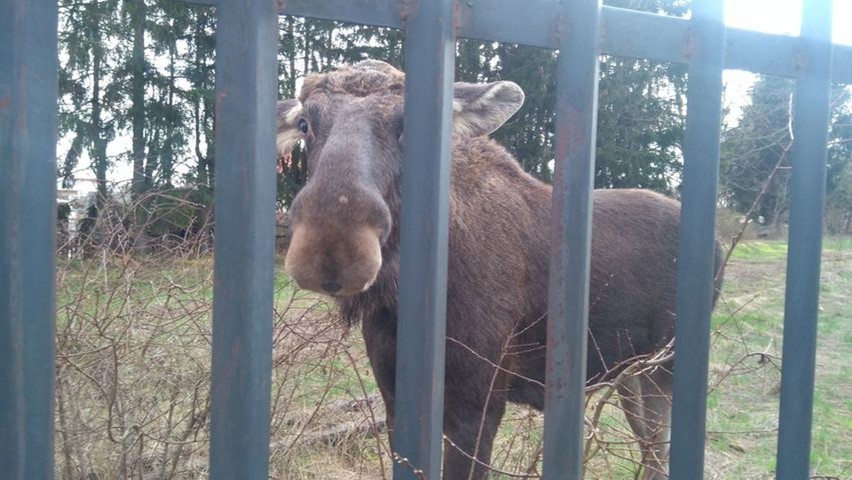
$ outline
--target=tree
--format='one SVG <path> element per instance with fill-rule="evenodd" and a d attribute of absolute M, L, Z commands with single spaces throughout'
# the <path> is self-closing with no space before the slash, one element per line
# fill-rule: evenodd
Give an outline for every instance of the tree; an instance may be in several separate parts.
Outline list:
<path fill-rule="evenodd" d="M 827 177 L 826 222 L 829 233 L 842 234 L 852 233 L 852 87 L 836 88 L 833 104 L 831 128 L 830 132 Z"/>
<path fill-rule="evenodd" d="M 724 197 L 731 208 L 742 213 L 752 212 L 753 219 L 770 226 L 777 234 L 789 206 L 788 190 L 792 131 L 793 85 L 791 80 L 777 77 L 763 76 L 749 89 L 750 103 L 743 110 L 736 127 L 725 132 L 721 149 L 721 180 Z"/>
<path fill-rule="evenodd" d="M 210 8 L 160 0 L 62 0 L 63 95 L 62 134 L 72 140 L 59 173 L 69 180 L 81 159 L 89 160 L 106 195 L 106 172 L 111 163 L 125 161 L 133 166 L 133 192 L 135 197 L 147 189 L 189 183 L 212 194 L 215 172 L 215 54 L 214 17 Z M 684 67 L 604 56 L 601 63 L 600 104 L 595 184 L 599 187 L 643 187 L 672 192 L 679 178 L 684 106 L 685 76 Z M 523 168 L 544 181 L 552 179 L 556 54 L 550 50 L 462 39 L 457 47 L 456 78 L 463 81 L 484 82 L 508 79 L 519 83 L 526 93 L 526 105 L 494 135 L 517 157 Z M 329 21 L 280 17 L 279 90 L 281 96 L 294 96 L 301 77 L 367 58 L 381 59 L 401 68 L 404 63 L 403 32 L 391 29 L 348 25 Z M 298 148 L 279 176 L 279 202 L 287 205 L 308 175 L 304 155 Z M 683 0 L 611 0 L 608 5 L 682 16 L 686 11 Z"/>
<path fill-rule="evenodd" d="M 736 125 L 723 133 L 721 168 L 722 197 L 729 206 L 740 213 L 751 213 L 751 220 L 762 221 L 777 235 L 788 216 L 790 198 L 789 186 L 792 164 L 794 124 L 794 82 L 789 79 L 761 75 L 749 91 L 750 103 L 744 108 Z M 849 90 L 838 86 L 833 90 L 829 141 L 826 194 L 828 208 L 834 210 L 852 206 L 843 202 L 846 177 L 845 170 L 852 161 L 852 110 Z"/>
<path fill-rule="evenodd" d="M 843 169 L 835 175 L 834 184 L 836 185 L 828 195 L 826 204 L 827 208 L 826 219 L 829 233 L 849 235 L 852 231 L 852 162 L 848 162 Z"/>
<path fill-rule="evenodd" d="M 555 131 L 556 75 L 556 55 L 552 51 L 523 46 L 501 44 L 496 49 L 498 74 L 492 79 L 502 78 L 511 79 L 520 85 L 527 96 L 524 105 L 510 121 L 495 133 L 495 138 L 512 152 L 525 170 L 543 181 L 552 181 L 553 171 L 551 160 L 553 159 L 552 146 Z"/>
<path fill-rule="evenodd" d="M 600 73 L 595 179 L 595 186 L 599 188 L 642 187 L 670 193 L 676 188 L 681 168 L 681 150 L 684 134 L 685 114 L 686 68 L 682 65 L 661 64 L 643 60 L 605 56 L 601 59 Z M 553 155 L 551 147 L 555 128 L 555 71 L 557 59 L 555 52 L 532 47 L 463 40 L 457 49 L 456 78 L 465 81 L 491 81 L 506 79 L 517 82 L 527 94 L 525 104 L 511 120 L 493 135 L 514 154 L 525 170 L 545 181 L 551 181 Z M 687 3 L 677 0 L 612 0 L 605 3 L 618 7 L 681 16 L 687 12 Z"/>

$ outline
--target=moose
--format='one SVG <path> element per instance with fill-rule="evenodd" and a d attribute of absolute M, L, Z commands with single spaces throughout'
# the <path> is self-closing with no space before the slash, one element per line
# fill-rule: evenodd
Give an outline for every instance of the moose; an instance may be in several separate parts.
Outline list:
<path fill-rule="evenodd" d="M 488 478 L 492 446 L 508 401 L 544 410 L 544 398 L 551 187 L 524 172 L 510 153 L 488 136 L 506 122 L 522 105 L 525 93 L 513 82 L 503 81 L 485 84 L 454 83 L 447 295 L 444 421 L 444 479 Z M 278 153 L 286 156 L 297 141 L 304 141 L 308 156 L 308 178 L 289 208 L 290 238 L 284 269 L 300 287 L 332 296 L 345 322 L 361 324 L 368 357 L 387 411 L 387 420 L 393 445 L 394 401 L 402 164 L 405 139 L 403 120 L 405 74 L 385 62 L 367 60 L 323 74 L 306 76 L 298 98 L 279 102 Z M 594 195 L 587 370 L 587 382 L 594 383 L 641 358 L 666 348 L 673 339 L 680 204 L 676 201 L 643 189 L 595 190 Z M 640 441 L 644 479 L 666 478 L 672 376 L 670 360 L 631 376 L 617 388 L 631 430 Z M 717 241 L 716 269 L 721 258 Z"/>

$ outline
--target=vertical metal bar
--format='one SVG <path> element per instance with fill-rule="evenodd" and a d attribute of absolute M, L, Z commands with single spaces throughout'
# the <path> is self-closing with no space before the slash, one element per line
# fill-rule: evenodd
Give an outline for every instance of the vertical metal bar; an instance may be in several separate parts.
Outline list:
<path fill-rule="evenodd" d="M 51 478 L 53 474 L 53 388 L 55 297 L 54 275 L 55 269 L 56 181 L 55 165 L 58 70 L 57 37 L 57 4 L 48 0 L 4 2 L 4 14 L 0 19 L 0 163 L 0 306 L 0 446 L 0 470 L 6 478 Z"/>
<path fill-rule="evenodd" d="M 394 450 L 411 465 L 395 463 L 394 479 L 418 478 L 411 467 L 422 470 L 427 478 L 440 479 L 443 417 L 446 289 L 450 169 L 450 154 L 455 37 L 453 0 L 430 0 L 411 5 L 405 21 L 406 34 L 405 157 L 403 168 L 399 297 L 395 400 Z"/>
<path fill-rule="evenodd" d="M 0 471 L 4 478 L 19 479 L 53 478 L 53 420 L 55 289 L 56 155 L 58 71 L 57 35 L 57 3 L 52 0 L 4 0 L 0 21 L 0 446 Z"/>
<path fill-rule="evenodd" d="M 677 317 L 675 329 L 676 345 L 675 349 L 670 474 L 671 478 L 703 478 L 710 323 L 714 295 L 715 219 L 721 131 L 722 75 L 724 64 L 725 28 L 723 22 L 723 2 L 715 0 L 694 0 L 693 6 L 691 54 L 688 65 L 687 111 L 681 220 L 679 232 Z"/>
<path fill-rule="evenodd" d="M 601 0 L 561 0 L 557 23 L 557 31 L 560 54 L 557 69 L 557 96 L 556 159 L 551 220 L 548 329 L 544 440 L 544 477 L 550 479 L 581 479 L 583 468 L 582 455 L 586 374 L 591 229 L 596 131 L 599 54 L 598 34 L 601 11 Z"/>
<path fill-rule="evenodd" d="M 274 263 L 275 152 L 277 9 L 275 1 L 221 0 L 217 12 L 217 54 L 216 87 L 217 91 L 216 142 L 217 172 L 215 186 L 216 231 L 215 246 L 210 470 L 212 479 L 267 479 L 268 475 Z"/>
<path fill-rule="evenodd" d="M 785 308 L 779 439 L 777 455 L 777 478 L 781 480 L 809 478 L 814 376 L 818 310 L 823 214 L 825 191 L 832 62 L 831 27 L 832 0 L 810 0 L 804 2 L 800 46 L 801 62 L 795 97 L 793 165 Z"/>

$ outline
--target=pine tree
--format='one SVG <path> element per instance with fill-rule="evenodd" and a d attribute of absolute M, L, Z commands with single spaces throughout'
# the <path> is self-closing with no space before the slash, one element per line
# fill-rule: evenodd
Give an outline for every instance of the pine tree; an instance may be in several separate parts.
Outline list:
<path fill-rule="evenodd" d="M 65 60 L 60 77 L 60 133 L 73 133 L 74 139 L 61 168 L 66 179 L 70 178 L 83 152 L 87 153 L 90 158 L 90 165 L 96 177 L 99 206 L 108 198 L 107 173 L 111 160 L 107 156 L 107 145 L 115 137 L 115 126 L 111 114 L 111 106 L 106 93 L 110 85 L 112 66 L 108 40 L 115 27 L 116 0 L 92 0 L 83 4 L 64 0 L 59 4 L 64 27 L 60 36 L 60 48 Z"/>

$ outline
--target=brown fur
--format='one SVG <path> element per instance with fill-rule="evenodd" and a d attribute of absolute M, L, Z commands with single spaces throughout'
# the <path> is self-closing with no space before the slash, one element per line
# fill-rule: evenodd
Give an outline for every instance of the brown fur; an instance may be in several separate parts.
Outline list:
<path fill-rule="evenodd" d="M 508 400 L 543 409 L 551 187 L 526 174 L 508 152 L 486 136 L 466 138 L 464 129 L 453 142 L 450 208 L 444 432 L 459 448 L 488 464 L 493 441 Z M 387 408 L 389 425 L 393 426 L 399 232 L 403 74 L 377 61 L 306 79 L 301 98 L 311 129 L 306 138 L 311 174 L 307 185 L 295 200 L 291 210 L 294 239 L 287 257 L 288 268 L 302 286 L 322 291 L 320 284 L 327 280 L 344 284 L 336 299 L 344 318 L 350 323 L 361 322 L 370 362 Z M 601 190 L 595 192 L 590 291 L 588 379 L 593 382 L 618 363 L 637 355 L 652 353 L 666 345 L 673 335 L 679 203 L 658 194 L 641 190 Z M 626 409 L 632 427 L 650 442 L 664 441 L 664 432 L 653 422 L 667 422 L 668 402 L 659 402 L 670 395 L 670 374 L 660 369 L 653 377 L 621 391 L 627 401 L 639 407 Z M 446 444 L 444 476 L 450 480 L 487 477 L 487 470 L 473 464 L 467 455 Z M 665 448 L 645 446 L 646 479 L 665 477 Z M 381 260 L 375 273 L 362 265 L 376 248 L 381 248 Z M 645 389 L 657 399 L 652 402 L 642 400 Z M 358 287 L 368 280 L 369 288 L 362 292 Z M 337 200 L 346 195 L 346 205 Z"/>

